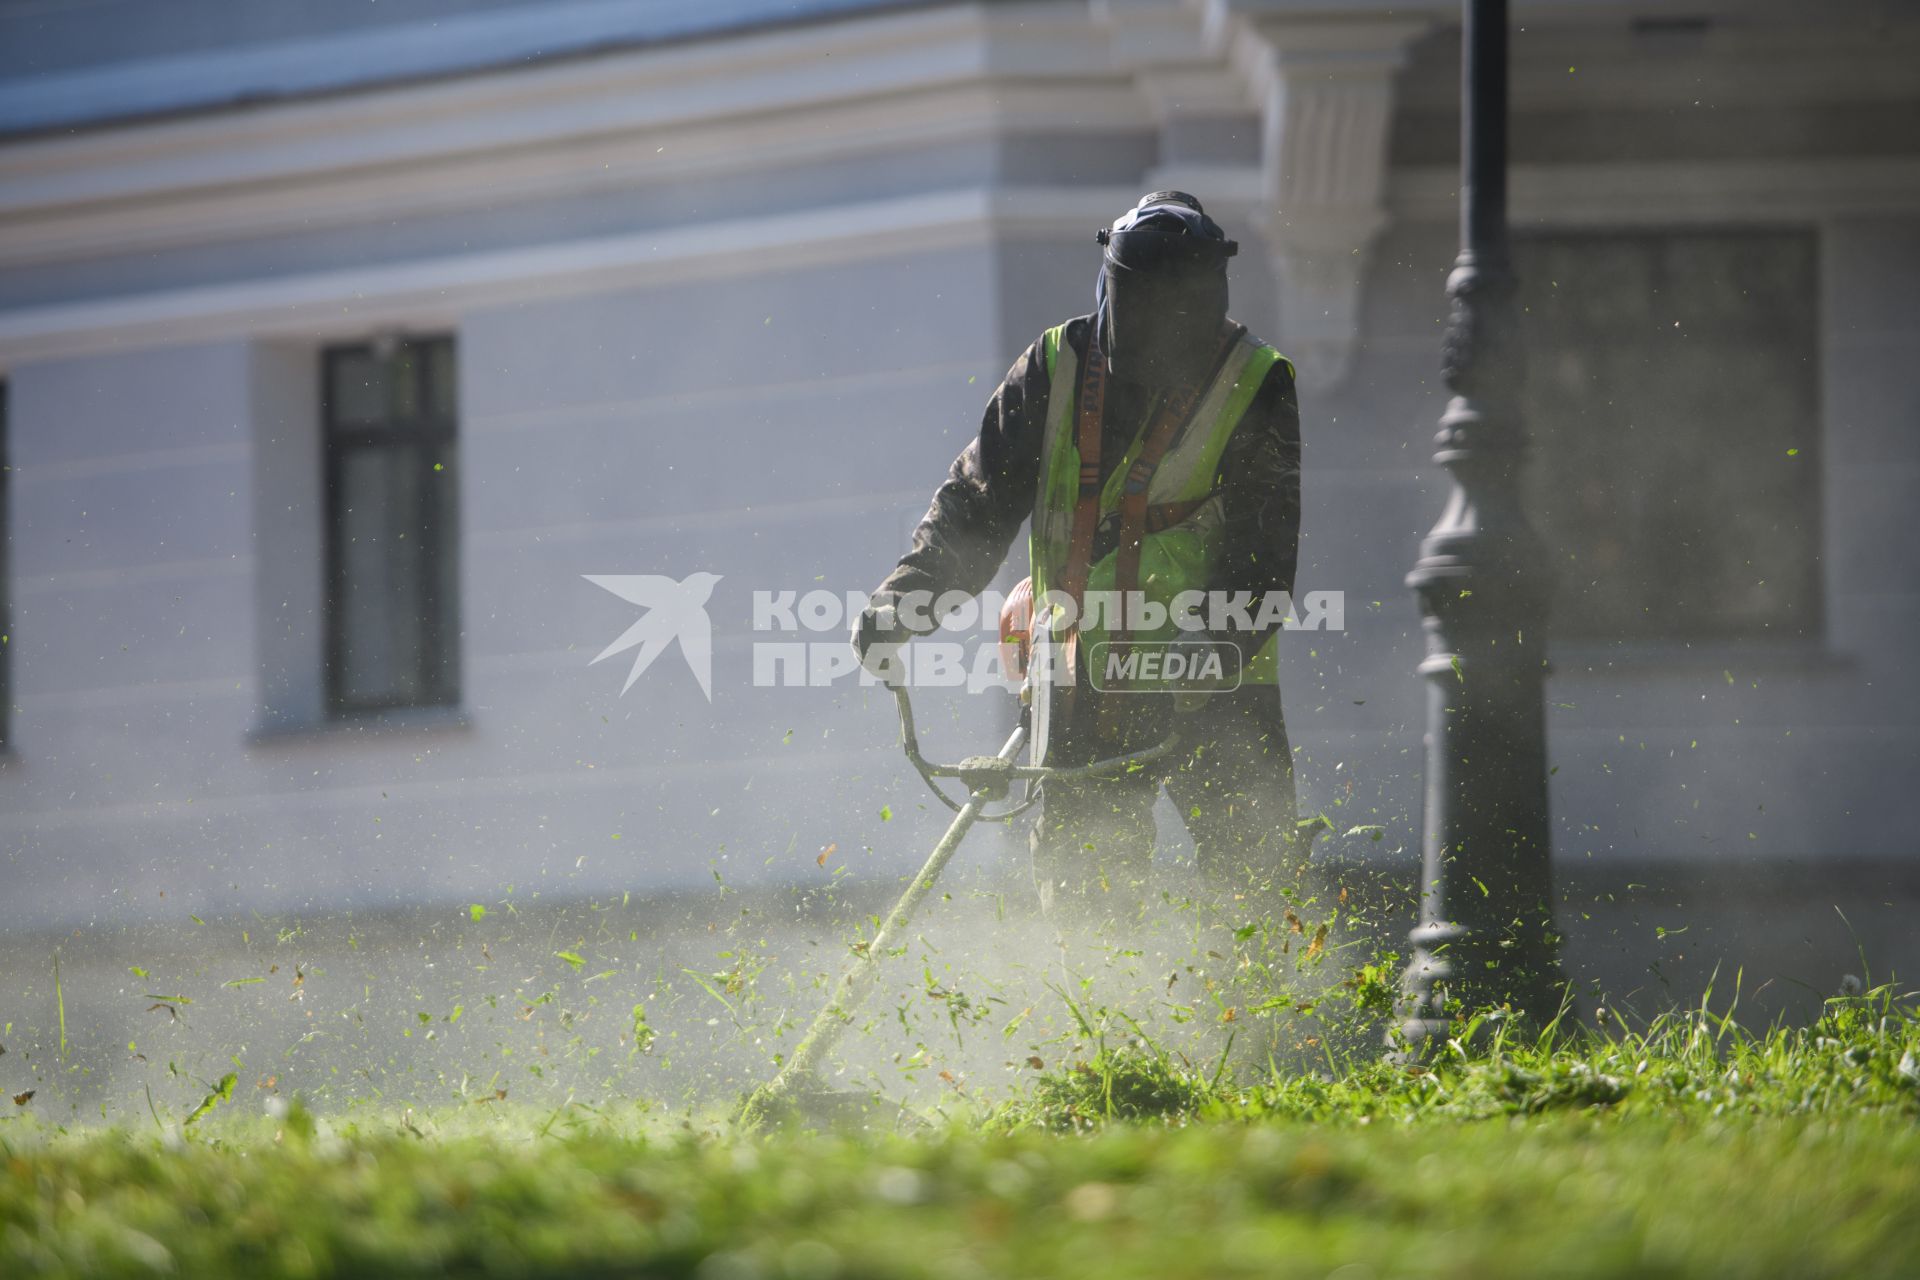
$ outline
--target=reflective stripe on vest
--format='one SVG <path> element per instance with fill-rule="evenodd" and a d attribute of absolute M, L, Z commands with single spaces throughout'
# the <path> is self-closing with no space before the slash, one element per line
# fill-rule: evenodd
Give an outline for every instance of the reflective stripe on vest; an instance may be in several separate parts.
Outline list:
<path fill-rule="evenodd" d="M 1171 445 L 1148 485 L 1148 502 L 1167 514 L 1142 540 L 1142 590 L 1164 603 L 1182 590 L 1202 590 L 1216 555 L 1221 503 L 1209 500 L 1228 441 L 1276 362 L 1292 366 L 1278 351 L 1243 333 L 1199 404 L 1185 432 Z M 1035 602 L 1056 586 L 1067 555 L 1078 485 L 1078 451 L 1074 438 L 1079 356 L 1065 340 L 1065 325 L 1048 329 L 1041 342 L 1051 387 L 1029 538 L 1029 552 Z M 1143 441 L 1136 437 L 1105 483 L 1100 500 L 1103 517 L 1118 510 L 1128 470 Z M 1247 664 L 1242 683 L 1272 683 L 1276 677 L 1276 633 Z M 1098 561 L 1088 577 L 1088 591 L 1113 589 L 1113 554 Z"/>

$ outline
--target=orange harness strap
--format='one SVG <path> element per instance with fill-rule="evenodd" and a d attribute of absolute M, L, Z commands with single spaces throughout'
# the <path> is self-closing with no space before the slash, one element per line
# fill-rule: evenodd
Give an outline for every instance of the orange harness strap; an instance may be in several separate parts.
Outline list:
<path fill-rule="evenodd" d="M 1165 397 L 1149 426 L 1139 454 L 1127 472 L 1119 513 L 1120 531 L 1116 549 L 1116 590 L 1121 593 L 1123 625 L 1128 614 L 1124 604 L 1137 589 L 1143 536 L 1177 524 L 1192 514 L 1204 501 L 1147 505 L 1146 495 L 1153 476 L 1174 441 L 1183 433 L 1222 362 L 1245 328 L 1231 323 L 1223 328 L 1221 346 L 1206 377 Z M 1078 489 L 1062 586 L 1077 608 L 1075 621 L 1064 641 L 1066 673 L 1069 677 L 1064 710 L 1070 715 L 1078 685 L 1079 621 L 1085 610 L 1084 595 L 1093 560 L 1093 549 L 1100 526 L 1102 424 L 1108 373 L 1097 325 L 1090 334 L 1077 392 L 1076 446 L 1079 459 Z M 1124 625 L 1115 634 L 1115 648 L 1123 653 L 1128 637 Z"/>
<path fill-rule="evenodd" d="M 1084 594 L 1092 564 L 1092 550 L 1099 521 L 1101 443 L 1104 402 L 1108 373 L 1096 323 L 1089 335 L 1086 359 L 1082 362 L 1077 397 L 1076 447 L 1079 460 L 1078 485 L 1062 587 L 1075 606 L 1075 620 L 1063 642 L 1066 673 L 1077 681 L 1080 623 L 1085 606 Z M 1073 684 L 1068 684 L 1069 701 Z"/>
<path fill-rule="evenodd" d="M 1210 493 L 1196 499 L 1148 505 L 1145 510 L 1144 532 L 1149 535 L 1161 533 L 1188 520 L 1213 497 Z M 1122 512 L 1115 510 L 1100 521 L 1098 537 L 1113 537 L 1116 547 L 1122 523 Z"/>
<path fill-rule="evenodd" d="M 1083 597 L 1092 560 L 1092 549 L 1099 522 L 1100 472 L 1105 391 L 1107 383 L 1106 362 L 1096 327 L 1089 335 L 1087 357 L 1082 363 L 1077 399 L 1076 445 L 1079 462 L 1077 495 L 1062 586 L 1077 608 L 1084 608 Z"/>
<path fill-rule="evenodd" d="M 1120 509 L 1120 535 L 1115 549 L 1116 563 L 1115 586 L 1123 601 L 1130 601 L 1139 588 L 1139 565 L 1145 534 L 1157 531 L 1151 528 L 1150 511 L 1159 511 L 1163 519 L 1184 504 L 1163 504 L 1150 510 L 1147 499 L 1150 482 L 1171 445 L 1187 428 L 1200 400 L 1222 362 L 1243 331 L 1243 326 L 1227 325 L 1223 332 L 1221 347 L 1209 367 L 1208 375 L 1191 386 L 1182 387 L 1165 399 L 1126 478 Z M 1122 608 L 1122 627 L 1116 635 L 1115 649 L 1123 653 L 1129 636 L 1125 625 L 1131 610 Z M 1186 514 L 1200 505 L 1194 502 Z"/>

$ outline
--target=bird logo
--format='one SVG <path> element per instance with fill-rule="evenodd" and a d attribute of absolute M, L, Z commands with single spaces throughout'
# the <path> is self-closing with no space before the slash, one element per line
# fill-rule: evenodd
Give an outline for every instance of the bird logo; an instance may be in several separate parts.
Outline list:
<path fill-rule="evenodd" d="M 698 571 L 679 581 L 663 575 L 583 575 L 586 580 L 645 610 L 641 617 L 593 659 L 589 666 L 637 646 L 638 651 L 620 694 L 624 694 L 671 643 L 678 641 L 683 656 L 708 701 L 712 702 L 711 681 L 712 626 L 704 607 L 722 576 Z"/>

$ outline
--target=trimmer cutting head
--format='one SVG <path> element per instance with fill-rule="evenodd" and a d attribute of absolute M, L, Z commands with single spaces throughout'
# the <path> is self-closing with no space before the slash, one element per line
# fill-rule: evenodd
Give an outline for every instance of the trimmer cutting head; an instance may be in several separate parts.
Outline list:
<path fill-rule="evenodd" d="M 745 1102 L 739 1115 L 739 1124 L 750 1129 L 793 1128 L 845 1134 L 896 1132 L 919 1126 L 919 1122 L 903 1104 L 873 1092 L 833 1088 L 813 1076 L 790 1083 L 777 1080 L 755 1091 Z"/>

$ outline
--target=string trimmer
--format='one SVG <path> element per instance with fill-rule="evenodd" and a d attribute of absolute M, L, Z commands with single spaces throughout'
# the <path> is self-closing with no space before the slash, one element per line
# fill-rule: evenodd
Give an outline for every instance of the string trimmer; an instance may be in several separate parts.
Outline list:
<path fill-rule="evenodd" d="M 1043 781 L 1120 774 L 1165 755 L 1175 743 L 1172 737 L 1146 749 L 1072 768 L 1017 764 L 1030 738 L 1030 708 L 1023 704 L 1019 722 L 996 755 L 968 757 L 954 764 L 934 764 L 924 758 L 918 744 L 910 698 L 904 685 L 895 685 L 902 745 L 909 761 L 955 818 L 866 946 L 858 948 L 828 1000 L 775 1077 L 749 1097 L 740 1114 L 740 1123 L 754 1127 L 793 1114 L 817 1118 L 866 1108 L 867 1097 L 829 1090 L 820 1081 L 815 1071 L 849 1025 L 884 957 L 892 950 L 970 829 L 979 821 L 1004 822 L 1026 812 L 1038 801 Z M 986 807 L 1008 798 L 1016 781 L 1024 784 L 1022 797 L 1000 811 L 988 812 Z M 967 793 L 966 801 L 957 801 L 944 790 L 942 780 L 957 780 Z"/>

